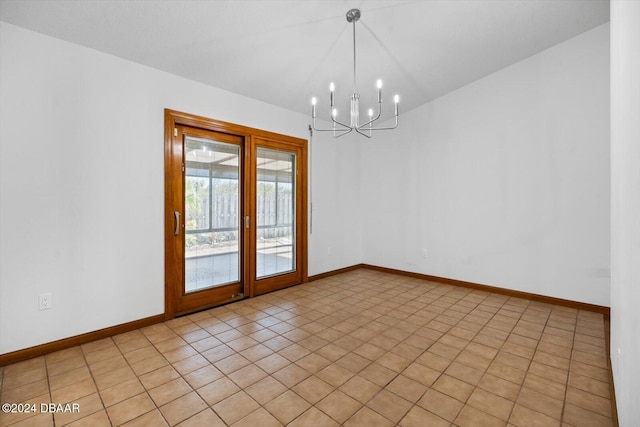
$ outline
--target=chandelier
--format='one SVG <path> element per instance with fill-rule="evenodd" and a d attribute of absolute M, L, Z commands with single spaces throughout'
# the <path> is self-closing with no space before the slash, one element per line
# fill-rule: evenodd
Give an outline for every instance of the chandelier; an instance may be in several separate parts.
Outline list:
<path fill-rule="evenodd" d="M 362 15 L 359 9 L 351 9 L 346 14 L 346 20 L 353 25 L 353 92 L 350 99 L 350 120 L 349 124 L 344 123 L 337 118 L 338 112 L 334 104 L 334 96 L 335 86 L 332 81 L 329 86 L 330 94 L 330 115 L 333 127 L 329 129 L 321 129 L 316 127 L 316 106 L 317 100 L 314 96 L 311 101 L 312 105 L 312 126 L 315 131 L 331 131 L 336 139 L 353 131 L 371 139 L 373 131 L 396 129 L 398 125 L 398 111 L 399 97 L 396 93 L 394 97 L 395 111 L 395 125 L 386 127 L 374 127 L 373 124 L 381 117 L 382 103 L 382 80 L 377 80 L 377 111 L 375 115 L 373 109 L 368 109 L 368 119 L 364 123 L 360 124 L 360 106 L 359 104 L 360 96 L 357 90 L 356 81 L 356 23 Z"/>

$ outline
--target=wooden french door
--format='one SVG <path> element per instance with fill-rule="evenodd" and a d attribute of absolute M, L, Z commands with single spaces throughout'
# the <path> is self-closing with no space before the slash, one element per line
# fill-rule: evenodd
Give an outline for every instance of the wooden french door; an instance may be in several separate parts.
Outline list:
<path fill-rule="evenodd" d="M 306 258 L 305 254 L 306 238 L 306 215 L 300 215 L 306 208 L 303 188 L 300 184 L 301 166 L 306 158 L 303 147 L 284 144 L 279 140 L 272 140 L 253 136 L 250 160 L 251 177 L 250 182 L 250 216 L 256 225 L 251 227 L 249 241 L 253 246 L 250 251 L 250 274 L 252 286 L 251 296 L 257 295 L 285 287 L 292 283 L 301 283 L 305 277 L 302 273 Z"/>
<path fill-rule="evenodd" d="M 307 280 L 306 255 L 306 205 L 306 141 L 300 139 L 167 110 L 165 114 L 165 312 L 166 318 L 301 283 Z"/>

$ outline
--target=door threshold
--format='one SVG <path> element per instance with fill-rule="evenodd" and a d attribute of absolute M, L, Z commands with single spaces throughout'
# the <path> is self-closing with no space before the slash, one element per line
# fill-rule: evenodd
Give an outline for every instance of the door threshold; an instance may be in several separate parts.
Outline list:
<path fill-rule="evenodd" d="M 204 306 L 195 308 L 190 310 L 186 310 L 175 314 L 175 318 L 181 317 L 208 310 L 226 305 L 240 301 L 248 298 L 249 297 L 242 293 L 223 301 L 218 302 Z"/>

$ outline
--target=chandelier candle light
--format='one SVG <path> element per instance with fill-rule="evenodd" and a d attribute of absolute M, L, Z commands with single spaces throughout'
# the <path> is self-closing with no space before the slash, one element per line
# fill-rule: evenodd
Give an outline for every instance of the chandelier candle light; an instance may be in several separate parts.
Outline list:
<path fill-rule="evenodd" d="M 398 125 L 398 111 L 399 97 L 396 93 L 394 97 L 395 109 L 395 125 L 387 127 L 373 127 L 373 123 L 377 121 L 381 116 L 382 102 L 382 80 L 377 80 L 378 102 L 377 114 L 374 116 L 373 108 L 368 110 L 368 121 L 362 124 L 359 123 L 360 116 L 359 95 L 356 84 L 356 23 L 361 15 L 360 9 L 352 9 L 347 12 L 346 17 L 347 21 L 353 24 L 353 93 L 350 99 L 350 124 L 343 123 L 337 119 L 337 110 L 334 105 L 334 96 L 335 86 L 332 81 L 329 86 L 330 94 L 330 115 L 333 125 L 333 129 L 320 129 L 316 127 L 316 106 L 317 100 L 314 96 L 311 101 L 312 105 L 312 126 L 315 131 L 332 131 L 335 138 L 339 137 L 354 131 L 371 139 L 372 131 L 396 129 Z"/>

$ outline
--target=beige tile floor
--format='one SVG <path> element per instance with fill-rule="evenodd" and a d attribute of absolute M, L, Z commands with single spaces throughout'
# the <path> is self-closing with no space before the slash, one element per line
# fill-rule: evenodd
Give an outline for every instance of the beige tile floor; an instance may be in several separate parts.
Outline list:
<path fill-rule="evenodd" d="M 240 426 L 430 426 L 480 427 L 485 426 L 586 426 L 612 426 L 603 315 L 363 269 L 361 269 L 195 314 L 1 368 L 0 403 L 37 403 L 36 414 L 0 414 L 0 426 Z M 39 413 L 41 402 L 79 404 L 79 413 Z"/>

